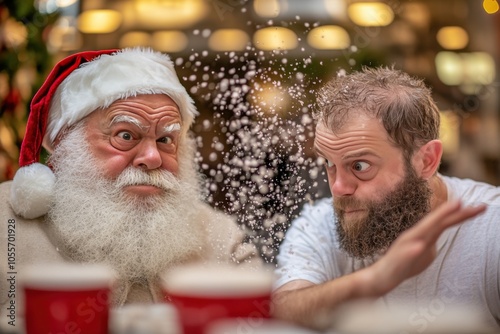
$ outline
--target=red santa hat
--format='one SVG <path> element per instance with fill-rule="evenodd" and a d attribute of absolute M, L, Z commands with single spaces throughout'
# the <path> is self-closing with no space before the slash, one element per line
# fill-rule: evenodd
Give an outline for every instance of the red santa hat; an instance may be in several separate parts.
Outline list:
<path fill-rule="evenodd" d="M 143 94 L 166 94 L 178 105 L 181 115 L 183 132 L 188 130 L 197 114 L 193 101 L 179 81 L 172 62 L 167 55 L 148 49 L 133 48 L 135 49 L 91 51 L 74 54 L 60 61 L 56 65 L 32 100 L 25 136 L 21 148 L 19 161 L 20 167 L 15 176 L 11 188 L 11 205 L 16 214 L 29 219 L 36 218 L 46 214 L 50 208 L 55 181 L 55 177 L 50 168 L 38 162 L 42 144 L 50 153 L 54 148 L 54 142 L 61 133 L 97 109 L 109 107 L 116 100 Z"/>

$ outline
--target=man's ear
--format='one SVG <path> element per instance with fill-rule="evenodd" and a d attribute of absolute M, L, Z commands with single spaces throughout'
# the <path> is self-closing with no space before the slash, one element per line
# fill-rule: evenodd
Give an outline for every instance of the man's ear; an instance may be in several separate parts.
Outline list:
<path fill-rule="evenodd" d="M 420 177 L 427 180 L 436 173 L 439 167 L 441 160 L 443 150 L 441 140 L 431 140 L 419 148 L 413 158 L 413 164 L 416 170 Z"/>

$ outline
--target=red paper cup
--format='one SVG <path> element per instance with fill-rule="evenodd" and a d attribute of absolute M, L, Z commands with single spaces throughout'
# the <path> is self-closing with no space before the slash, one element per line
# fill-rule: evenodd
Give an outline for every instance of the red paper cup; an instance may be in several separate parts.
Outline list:
<path fill-rule="evenodd" d="M 40 333 L 87 333 L 108 334 L 109 306 L 111 288 L 114 277 L 114 273 L 106 267 L 94 265 L 60 264 L 37 266 L 26 267 L 23 271 L 21 282 L 24 293 L 25 328 L 27 334 Z"/>
<path fill-rule="evenodd" d="M 179 267 L 166 273 L 163 277 L 163 286 L 167 301 L 171 302 L 177 309 L 181 329 L 184 334 L 203 334 L 209 324 L 216 320 L 228 318 L 270 318 L 271 294 L 273 279 L 273 274 L 269 271 L 244 269 L 233 266 L 222 266 L 192 265 L 184 267 Z"/>

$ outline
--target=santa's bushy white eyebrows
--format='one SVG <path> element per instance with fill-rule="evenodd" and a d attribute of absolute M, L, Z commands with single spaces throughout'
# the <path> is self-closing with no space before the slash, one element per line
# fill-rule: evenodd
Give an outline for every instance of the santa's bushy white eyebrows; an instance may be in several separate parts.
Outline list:
<path fill-rule="evenodd" d="M 176 131 L 178 131 L 182 128 L 181 127 L 180 123 L 172 123 L 174 124 L 170 124 L 164 127 L 163 130 L 164 132 L 168 133 Z"/>
<path fill-rule="evenodd" d="M 147 126 L 143 124 L 137 119 L 133 117 L 126 115 L 118 115 L 114 117 L 113 118 L 110 123 L 110 126 L 117 123 L 129 123 L 135 125 L 140 128 L 142 129 L 140 130 L 146 131 L 148 130 L 150 126 Z"/>
<path fill-rule="evenodd" d="M 113 118 L 110 123 L 110 126 L 117 123 L 121 123 L 123 122 L 132 124 L 140 128 L 142 130 L 147 132 L 150 127 L 151 126 L 142 124 L 139 120 L 133 117 L 126 115 L 118 115 L 114 117 Z M 174 123 L 164 126 L 163 128 L 163 132 L 167 133 L 171 133 L 176 131 L 180 131 L 181 127 L 181 123 Z"/>

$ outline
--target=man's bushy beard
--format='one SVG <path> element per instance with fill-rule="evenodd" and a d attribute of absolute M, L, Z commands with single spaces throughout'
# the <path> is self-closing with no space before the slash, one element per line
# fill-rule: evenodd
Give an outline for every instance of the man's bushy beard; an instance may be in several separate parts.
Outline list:
<path fill-rule="evenodd" d="M 199 199 L 198 184 L 193 167 L 186 152 L 179 152 L 179 159 L 185 159 L 180 164 L 180 174 L 177 178 L 167 171 L 158 170 L 146 172 L 129 166 L 116 180 L 108 180 L 103 174 L 86 143 L 83 127 L 81 126 L 71 131 L 57 147 L 50 160 L 56 177 L 54 204 L 48 214 L 49 224 L 65 254 L 75 261 L 107 264 L 117 271 L 120 279 L 130 282 L 142 282 L 153 279 L 170 266 L 197 255 L 201 250 L 203 235 L 203 227 L 200 222 L 195 220 L 196 204 Z M 127 185 L 148 183 L 164 188 L 164 194 L 144 197 L 125 193 L 122 187 Z"/>
<path fill-rule="evenodd" d="M 373 256 L 387 249 L 394 240 L 404 231 L 411 227 L 430 211 L 430 199 L 432 193 L 426 181 L 418 177 L 412 167 L 407 164 L 405 177 L 384 199 L 376 201 L 360 201 L 353 198 L 345 197 L 334 198 L 334 204 L 336 223 L 336 230 L 341 248 L 355 258 L 362 259 Z M 368 216 L 364 219 L 347 223 L 344 219 L 342 208 L 360 208 L 368 210 Z"/>

